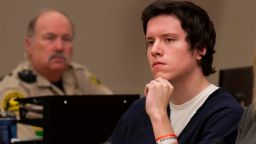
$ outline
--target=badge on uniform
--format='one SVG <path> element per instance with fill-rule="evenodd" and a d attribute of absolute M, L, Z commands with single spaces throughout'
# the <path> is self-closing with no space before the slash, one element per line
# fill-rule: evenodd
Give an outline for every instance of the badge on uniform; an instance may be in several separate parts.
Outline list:
<path fill-rule="evenodd" d="M 23 98 L 25 97 L 23 93 L 17 90 L 10 90 L 6 91 L 3 95 L 2 108 L 2 110 L 9 112 L 17 112 L 19 109 L 19 102 L 15 100 L 18 98 Z"/>
<path fill-rule="evenodd" d="M 97 78 L 95 75 L 93 75 L 90 77 L 90 81 L 92 84 L 99 85 L 101 84 L 100 80 L 98 79 Z"/>

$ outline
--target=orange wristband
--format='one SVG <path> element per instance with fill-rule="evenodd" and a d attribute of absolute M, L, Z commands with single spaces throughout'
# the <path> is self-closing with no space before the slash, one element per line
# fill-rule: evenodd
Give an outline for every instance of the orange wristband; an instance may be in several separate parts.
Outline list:
<path fill-rule="evenodd" d="M 168 137 L 173 137 L 177 138 L 178 137 L 174 134 L 168 134 L 166 135 L 160 136 L 156 138 L 156 142 L 157 141 L 160 139 Z"/>

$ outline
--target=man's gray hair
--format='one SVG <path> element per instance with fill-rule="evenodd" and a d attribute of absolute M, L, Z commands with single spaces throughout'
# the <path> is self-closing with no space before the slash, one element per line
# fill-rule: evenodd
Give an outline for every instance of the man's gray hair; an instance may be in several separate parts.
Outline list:
<path fill-rule="evenodd" d="M 69 17 L 67 13 L 62 10 L 58 9 L 43 9 L 41 10 L 37 13 L 36 13 L 34 17 L 29 21 L 27 29 L 27 35 L 28 37 L 32 37 L 33 36 L 35 32 L 35 28 L 38 18 L 42 15 L 48 12 L 57 12 L 61 14 L 66 17 L 69 21 L 71 25 L 73 33 L 72 31 L 72 33 L 74 38 L 75 33 L 75 29 L 74 24 L 70 17 Z"/>

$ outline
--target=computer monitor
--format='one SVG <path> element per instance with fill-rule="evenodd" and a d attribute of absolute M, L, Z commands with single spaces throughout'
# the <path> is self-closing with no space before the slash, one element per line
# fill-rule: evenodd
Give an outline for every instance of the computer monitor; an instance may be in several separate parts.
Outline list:
<path fill-rule="evenodd" d="M 72 96 L 47 96 L 32 98 L 28 98 L 29 101 L 43 105 L 43 119 L 42 123 L 43 129 L 43 143 L 48 144 L 53 144 L 62 143 L 60 144 L 72 143 L 101 144 L 105 142 L 111 134 L 115 127 L 117 123 L 121 117 L 132 103 L 141 96 L 137 94 L 133 95 L 94 95 Z"/>
<path fill-rule="evenodd" d="M 251 66 L 247 66 L 249 67 L 232 68 L 228 69 L 224 69 L 220 70 L 219 79 L 219 85 L 228 91 L 244 106 L 248 106 L 252 102 L 253 88 L 253 67 Z"/>

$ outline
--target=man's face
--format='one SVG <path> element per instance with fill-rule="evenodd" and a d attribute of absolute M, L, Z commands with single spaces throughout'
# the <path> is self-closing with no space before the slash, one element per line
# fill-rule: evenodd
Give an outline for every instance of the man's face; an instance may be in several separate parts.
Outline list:
<path fill-rule="evenodd" d="M 197 63 L 197 59 L 200 58 L 195 49 L 194 51 L 190 50 L 189 44 L 186 40 L 186 36 L 187 36 L 186 32 L 182 28 L 180 22 L 175 16 L 167 15 L 160 15 L 153 18 L 149 20 L 147 27 L 146 35 L 147 47 L 147 55 L 151 70 L 152 74 L 153 74 L 154 78 L 161 77 L 166 79 L 170 81 L 174 81 L 181 80 L 188 77 L 199 68 Z"/>
<path fill-rule="evenodd" d="M 71 25 L 68 19 L 60 13 L 54 11 L 45 13 L 39 17 L 36 23 L 35 27 L 35 31 L 32 37 L 26 38 L 26 51 L 29 59 L 32 65 L 39 73 L 44 74 L 48 74 L 52 72 L 58 72 L 62 73 L 70 64 L 72 58 L 73 42 L 73 30 Z"/>

